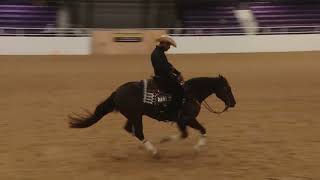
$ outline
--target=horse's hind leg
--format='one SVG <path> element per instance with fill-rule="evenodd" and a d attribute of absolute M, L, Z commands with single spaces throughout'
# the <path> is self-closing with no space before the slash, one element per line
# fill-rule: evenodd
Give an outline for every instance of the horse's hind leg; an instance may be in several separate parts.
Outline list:
<path fill-rule="evenodd" d="M 206 145 L 206 129 L 195 119 L 193 119 L 188 122 L 188 126 L 197 130 L 201 133 L 200 137 L 197 143 L 194 147 L 195 150 L 199 151 L 202 146 Z"/>
<path fill-rule="evenodd" d="M 135 136 L 135 131 L 134 127 L 130 121 L 128 119 L 124 127 L 124 128 L 126 131 L 134 136 Z"/>
<path fill-rule="evenodd" d="M 131 123 L 132 125 L 131 132 L 139 139 L 145 148 L 145 149 L 151 153 L 153 157 L 158 158 L 158 150 L 152 145 L 150 141 L 146 140 L 144 136 L 143 129 L 142 116 L 137 116 L 139 117 L 133 117 L 129 118 L 127 123 L 125 127 L 128 125 L 129 128 Z"/>
<path fill-rule="evenodd" d="M 180 134 L 168 136 L 165 137 L 160 140 L 160 143 L 166 143 L 164 142 L 174 141 L 187 138 L 188 136 L 187 128 L 185 127 L 187 127 L 187 123 L 185 123 L 189 121 L 184 118 L 180 118 L 182 119 L 177 120 L 177 126 L 180 132 Z"/>

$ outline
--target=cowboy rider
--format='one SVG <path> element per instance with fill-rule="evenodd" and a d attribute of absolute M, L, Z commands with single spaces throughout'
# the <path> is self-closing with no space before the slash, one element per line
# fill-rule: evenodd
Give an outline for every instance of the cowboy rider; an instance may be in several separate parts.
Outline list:
<path fill-rule="evenodd" d="M 182 107 L 182 103 L 184 96 L 184 90 L 182 86 L 183 82 L 183 79 L 181 73 L 170 63 L 169 63 L 165 53 L 167 51 L 170 49 L 171 45 L 175 47 L 176 47 L 176 43 L 170 36 L 166 35 L 162 35 L 161 37 L 157 39 L 158 44 L 153 51 L 151 55 L 151 59 L 152 65 L 154 69 L 154 73 L 157 81 L 158 80 L 171 94 L 172 92 L 172 102 L 170 106 L 169 105 L 170 112 L 168 113 L 175 113 Z"/>

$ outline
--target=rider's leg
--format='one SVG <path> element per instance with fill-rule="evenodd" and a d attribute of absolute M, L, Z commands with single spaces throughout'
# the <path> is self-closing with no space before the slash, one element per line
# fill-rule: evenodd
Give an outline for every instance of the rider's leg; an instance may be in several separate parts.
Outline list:
<path fill-rule="evenodd" d="M 179 84 L 178 80 L 173 78 L 169 78 L 168 81 L 169 90 L 172 94 L 172 101 L 170 106 L 171 112 L 176 112 L 182 107 L 182 103 L 184 95 L 184 91 L 183 87 Z"/>

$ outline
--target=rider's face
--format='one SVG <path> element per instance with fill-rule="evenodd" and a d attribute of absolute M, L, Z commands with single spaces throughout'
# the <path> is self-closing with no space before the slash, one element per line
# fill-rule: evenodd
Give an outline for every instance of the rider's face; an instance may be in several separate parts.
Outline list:
<path fill-rule="evenodd" d="M 164 49 L 166 51 L 168 51 L 170 48 L 171 44 L 168 42 L 162 42 L 161 45 Z"/>

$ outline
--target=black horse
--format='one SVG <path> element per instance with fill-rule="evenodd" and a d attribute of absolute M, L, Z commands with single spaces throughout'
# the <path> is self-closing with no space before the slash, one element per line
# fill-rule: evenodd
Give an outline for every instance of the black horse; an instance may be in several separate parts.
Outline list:
<path fill-rule="evenodd" d="M 144 138 L 143 129 L 142 116 L 146 115 L 155 119 L 162 120 L 164 116 L 159 116 L 159 111 L 158 109 L 144 103 L 143 100 L 144 84 L 141 82 L 129 82 L 122 85 L 115 91 L 104 101 L 97 106 L 93 114 L 90 113 L 86 116 L 81 116 L 77 115 L 73 116 L 69 116 L 70 120 L 70 128 L 85 128 L 94 124 L 107 114 L 114 111 L 118 111 L 128 119 L 124 127 L 125 130 L 138 138 L 143 144 L 146 149 L 151 152 L 153 156 L 159 155 L 157 150 L 149 141 Z M 188 135 L 186 128 L 188 126 L 200 131 L 201 135 L 199 140 L 194 148 L 198 150 L 201 146 L 205 145 L 206 129 L 196 120 L 201 108 L 201 104 L 206 98 L 212 94 L 214 94 L 225 103 L 225 111 L 230 107 L 234 107 L 236 103 L 230 86 L 227 80 L 223 76 L 219 75 L 220 76 L 212 78 L 208 77 L 193 78 L 185 82 L 184 87 L 185 93 L 188 97 L 185 102 L 182 110 L 174 116 L 168 116 L 164 119 L 176 123 L 181 134 L 180 135 L 165 137 L 161 142 L 171 141 L 170 140 L 186 138 Z"/>

